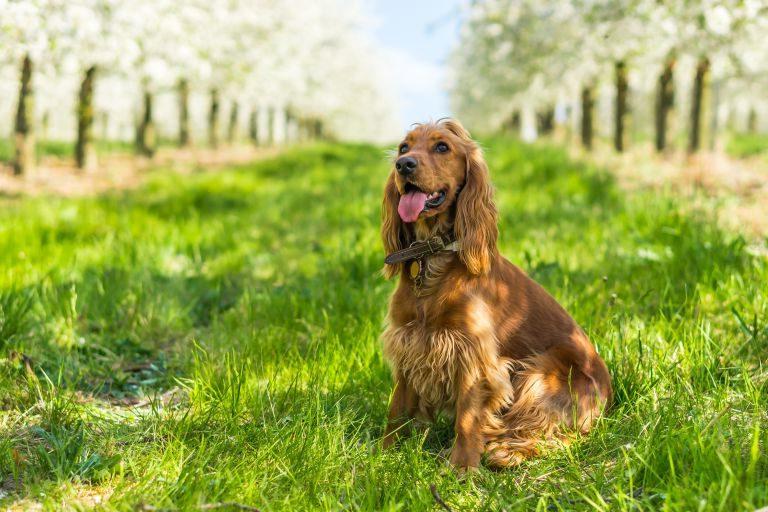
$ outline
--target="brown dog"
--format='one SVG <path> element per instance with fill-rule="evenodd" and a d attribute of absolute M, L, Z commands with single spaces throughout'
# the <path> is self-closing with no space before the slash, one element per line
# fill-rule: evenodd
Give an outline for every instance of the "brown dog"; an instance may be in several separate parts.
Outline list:
<path fill-rule="evenodd" d="M 497 252 L 497 215 L 488 170 L 478 146 L 456 120 L 444 120 L 415 127 L 399 146 L 395 166 L 386 183 L 382 211 L 382 238 L 388 257 L 384 271 L 388 278 L 400 274 L 399 284 L 390 301 L 387 327 L 383 335 L 386 356 L 392 366 L 395 383 L 383 447 L 389 447 L 413 418 L 432 419 L 442 409 L 455 415 L 455 441 L 449 461 L 460 470 L 477 468 L 484 453 L 490 467 L 506 467 L 536 453 L 542 445 L 560 438 L 567 429 L 587 432 L 612 397 L 609 371 L 580 327 L 544 289 Z"/>

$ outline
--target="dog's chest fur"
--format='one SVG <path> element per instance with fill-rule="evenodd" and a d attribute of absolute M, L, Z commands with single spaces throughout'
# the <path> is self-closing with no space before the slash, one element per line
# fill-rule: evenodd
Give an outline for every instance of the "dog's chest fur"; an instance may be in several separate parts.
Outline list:
<path fill-rule="evenodd" d="M 423 408 L 434 410 L 449 408 L 455 403 L 458 389 L 458 370 L 467 358 L 464 354 L 468 349 L 468 340 L 461 332 L 447 329 L 433 330 L 412 323 L 401 327 L 389 326 L 383 334 L 385 355 L 392 364 L 395 371 L 399 372 L 420 397 Z"/>
<path fill-rule="evenodd" d="M 467 387 L 481 380 L 495 388 L 509 386 L 509 371 L 507 362 L 498 357 L 498 351 L 493 327 L 487 306 L 481 299 L 470 299 L 459 305 L 460 315 L 466 319 L 463 326 L 447 328 L 441 324 L 441 315 L 432 310 L 429 316 L 418 314 L 405 323 L 398 324 L 390 317 L 390 321 L 383 335 L 385 356 L 393 366 L 394 372 L 399 373 L 419 396 L 421 412 L 443 410 L 452 411 L 461 387 Z M 457 310 L 457 304 L 446 302 L 443 307 Z"/>
<path fill-rule="evenodd" d="M 511 396 L 508 361 L 499 358 L 495 330 L 488 306 L 482 299 L 469 297 L 447 298 L 453 288 L 448 279 L 459 258 L 456 252 L 441 252 L 424 260 L 424 278 L 418 290 L 412 288 L 413 282 L 402 276 L 400 293 L 407 291 L 409 301 L 400 301 L 397 294 L 393 298 L 390 308 L 389 322 L 383 336 L 385 356 L 394 368 L 419 395 L 419 406 L 422 412 L 444 410 L 452 412 L 460 389 L 482 380 L 500 392 L 499 396 Z M 418 222 L 413 227 L 416 239 L 425 239 L 453 229 L 452 223 L 435 219 L 427 222 Z M 447 311 L 464 321 L 446 326 L 445 315 Z M 406 308 L 405 314 L 392 315 L 394 308 Z M 431 305 L 428 311 L 425 306 L 425 302 Z"/>

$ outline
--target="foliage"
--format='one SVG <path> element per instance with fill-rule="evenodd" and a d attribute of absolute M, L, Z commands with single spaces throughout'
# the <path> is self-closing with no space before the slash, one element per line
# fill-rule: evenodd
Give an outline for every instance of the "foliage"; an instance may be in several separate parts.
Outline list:
<path fill-rule="evenodd" d="M 696 60 L 706 56 L 711 63 L 712 83 L 718 90 L 711 100 L 719 118 L 727 111 L 735 118 L 746 118 L 750 109 L 759 106 L 762 113 L 768 112 L 765 91 L 768 87 L 768 47 L 764 35 L 768 27 L 768 2 L 764 0 L 715 0 L 706 2 L 639 0 L 555 0 L 544 2 L 532 0 L 482 0 L 471 3 L 466 12 L 460 38 L 452 59 L 455 78 L 452 97 L 456 114 L 482 130 L 495 129 L 508 121 L 514 112 L 543 109 L 558 104 L 560 117 L 579 112 L 579 90 L 586 86 L 608 87 L 614 80 L 614 65 L 621 61 L 628 66 L 630 85 L 637 99 L 633 101 L 633 111 L 652 110 L 657 80 L 667 59 L 676 59 L 678 97 L 686 100 Z M 599 105 L 610 106 L 614 96 L 606 94 Z"/>
<path fill-rule="evenodd" d="M 392 382 L 378 340 L 392 284 L 379 275 L 383 256 L 378 234 L 380 195 L 388 168 L 382 149 L 368 146 L 322 145 L 290 151 L 277 158 L 227 170 L 183 177 L 159 171 L 139 190 L 77 200 L 49 198 L 7 200 L 0 214 L 0 289 L 4 297 L 29 297 L 32 303 L 22 327 L 6 344 L 29 359 L 0 359 L 0 488 L 9 494 L 0 507 L 25 497 L 55 509 L 65 504 L 87 506 L 87 497 L 104 496 L 106 509 L 165 508 L 186 510 L 230 500 L 268 510 L 422 510 L 435 507 L 430 483 L 454 510 L 752 510 L 767 505 L 768 481 L 765 353 L 768 348 L 768 263 L 741 236 L 720 231 L 710 216 L 665 193 L 636 191 L 626 196 L 601 170 L 569 159 L 562 150 L 498 139 L 485 141 L 501 214 L 501 251 L 549 289 L 587 330 L 612 372 L 617 397 L 609 414 L 589 437 L 503 473 L 483 470 L 468 482 L 457 481 L 438 453 L 451 442 L 451 424 L 445 419 L 390 452 L 377 451 Z"/>
<path fill-rule="evenodd" d="M 226 2 L 162 0 L 81 0 L 73 3 L 56 0 L 0 0 L 0 47 L 6 49 L 0 59 L 0 81 L 11 76 L 24 55 L 31 55 L 36 72 L 35 85 L 38 117 L 48 116 L 57 138 L 71 138 L 73 104 L 83 72 L 94 65 L 97 71 L 96 95 L 97 123 L 113 135 L 130 140 L 143 93 L 174 93 L 180 79 L 187 80 L 195 97 L 193 121 L 205 119 L 207 96 L 217 88 L 228 104 L 238 102 L 248 114 L 255 109 L 287 111 L 294 117 L 324 120 L 326 130 L 334 136 L 357 139 L 373 139 L 391 136 L 393 125 L 391 98 L 381 78 L 380 55 L 364 32 L 365 16 L 359 3 L 336 0 L 235 0 Z M 156 120 L 164 136 L 175 134 L 178 100 L 172 98 L 157 105 Z M 199 121 L 193 128 L 204 129 Z"/>

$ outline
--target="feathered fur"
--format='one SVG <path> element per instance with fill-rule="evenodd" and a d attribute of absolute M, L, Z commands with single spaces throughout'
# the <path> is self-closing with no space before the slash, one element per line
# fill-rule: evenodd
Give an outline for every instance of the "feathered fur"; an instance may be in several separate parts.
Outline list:
<path fill-rule="evenodd" d="M 386 183 L 382 208 L 382 241 L 388 254 L 406 247 L 412 242 L 454 229 L 459 245 L 459 253 L 443 252 L 429 258 L 424 282 L 416 294 L 413 281 L 401 264 L 388 266 L 383 270 L 389 278 L 400 274 L 400 281 L 391 299 L 387 326 L 383 335 L 385 355 L 391 364 L 395 381 L 384 445 L 389 447 L 414 417 L 430 419 L 441 409 L 454 414 L 456 438 L 449 460 L 460 469 L 477 468 L 484 453 L 489 466 L 502 467 L 515 464 L 556 441 L 568 430 L 587 432 L 612 397 L 609 372 L 582 330 L 547 292 L 499 254 L 496 245 L 498 235 L 497 218 L 489 172 L 479 147 L 457 120 L 443 120 L 437 123 L 416 126 L 404 139 L 405 154 L 418 159 L 417 171 L 405 178 L 393 170 Z M 437 208 L 425 210 L 414 223 L 403 223 L 396 209 L 408 183 L 426 192 L 445 191 L 446 201 Z M 435 152 L 437 142 L 448 144 L 449 152 Z"/>

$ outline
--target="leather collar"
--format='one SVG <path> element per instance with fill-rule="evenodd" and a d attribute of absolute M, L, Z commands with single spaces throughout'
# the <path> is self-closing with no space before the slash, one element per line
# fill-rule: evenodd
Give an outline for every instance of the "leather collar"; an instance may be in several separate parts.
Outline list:
<path fill-rule="evenodd" d="M 442 235 L 438 235 L 426 240 L 413 242 L 408 248 L 389 254 L 385 259 L 385 264 L 395 264 L 411 260 L 417 260 L 436 253 L 447 250 L 453 250 L 450 245 L 457 241 L 454 232 L 450 232 Z"/>

